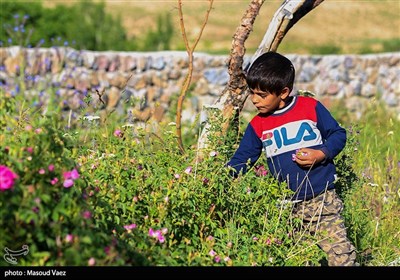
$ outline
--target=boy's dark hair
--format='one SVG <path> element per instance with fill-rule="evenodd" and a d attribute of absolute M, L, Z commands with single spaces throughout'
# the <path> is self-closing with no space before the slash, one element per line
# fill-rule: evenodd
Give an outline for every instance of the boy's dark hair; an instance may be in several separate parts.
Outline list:
<path fill-rule="evenodd" d="M 258 89 L 266 92 L 278 94 L 287 86 L 291 92 L 292 91 L 295 77 L 295 71 L 294 67 L 292 63 L 289 59 L 278 53 L 274 52 L 266 52 L 258 57 L 253 63 L 248 71 L 246 78 L 246 82 L 250 89 Z"/>

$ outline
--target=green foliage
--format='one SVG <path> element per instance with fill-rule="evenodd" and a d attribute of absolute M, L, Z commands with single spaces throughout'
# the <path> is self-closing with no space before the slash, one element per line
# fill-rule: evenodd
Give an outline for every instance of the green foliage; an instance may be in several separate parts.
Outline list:
<path fill-rule="evenodd" d="M 345 200 L 347 194 L 355 188 L 361 186 L 362 181 L 357 175 L 353 167 L 356 159 L 358 155 L 358 150 L 357 148 L 359 144 L 359 129 L 357 124 L 347 127 L 347 142 L 345 147 L 343 151 L 336 157 L 335 162 L 337 169 L 337 176 L 338 178 L 335 184 L 338 193 L 342 200 Z"/>
<path fill-rule="evenodd" d="M 157 19 L 157 23 L 156 30 L 151 30 L 147 31 L 146 36 L 145 34 L 144 42 L 141 48 L 142 51 L 154 51 L 169 50 L 174 31 L 171 15 L 171 13 L 166 13 L 163 15 L 159 15 Z"/>
<path fill-rule="evenodd" d="M 400 220 L 399 210 L 400 200 L 399 186 L 400 182 L 400 157 L 399 153 L 400 149 L 400 122 L 386 110 L 383 105 L 377 102 L 371 102 L 364 115 L 360 132 L 360 143 L 364 144 L 358 146 L 359 152 L 364 155 L 364 161 L 360 158 L 356 158 L 355 164 L 362 172 L 361 174 L 365 182 L 362 190 L 357 193 L 352 193 L 352 206 L 356 206 L 360 209 L 368 209 L 368 211 L 355 211 L 349 215 L 354 224 L 364 218 L 365 223 L 364 230 L 367 233 L 360 232 L 363 236 L 360 241 L 361 248 L 363 252 L 362 257 L 368 260 L 374 265 L 385 265 L 399 258 L 400 253 L 399 249 L 400 239 L 398 228 Z"/>
<path fill-rule="evenodd" d="M 95 261 L 95 265 L 242 266 L 290 266 L 319 265 L 324 255 L 315 245 L 295 238 L 293 232 L 299 222 L 290 215 L 290 209 L 279 203 L 290 194 L 285 185 L 281 185 L 268 175 L 262 177 L 256 169 L 233 180 L 225 164 L 240 139 L 242 129 L 230 129 L 226 135 L 219 135 L 222 120 L 218 110 L 210 108 L 210 144 L 201 160 L 196 159 L 199 151 L 190 148 L 185 156 L 179 153 L 174 123 L 166 125 L 147 123 L 143 126 L 126 123 L 119 116 L 109 113 L 106 117 L 96 118 L 102 112 L 97 108 L 91 108 L 90 96 L 86 98 L 71 125 L 66 125 L 69 119 L 57 104 L 63 103 L 57 98 L 50 98 L 48 104 L 36 96 L 24 96 L 21 91 L 8 92 L 2 88 L 0 102 L 1 147 L 0 162 L 18 175 L 13 187 L 0 193 L 1 224 L 0 234 L 4 237 L 0 245 L 16 250 L 27 244 L 31 253 L 18 261 L 27 265 L 88 265 Z M 348 130 L 348 143 L 336 160 L 338 176 L 337 188 L 345 203 L 344 215 L 350 238 L 357 247 L 359 262 L 363 265 L 386 265 L 397 258 L 399 239 L 397 228 L 400 223 L 397 206 L 400 198 L 398 191 L 399 177 L 399 123 L 394 119 L 386 121 L 388 115 L 379 104 L 372 105 L 362 119 L 354 123 L 348 114 L 336 109 L 331 110 Z M 186 128 L 185 145 L 195 147 L 199 125 Z M 80 175 L 70 188 L 63 187 L 64 174 L 76 169 Z M 56 89 L 46 89 L 50 95 L 55 95 Z M 257 166 L 266 166 L 261 158 Z"/>
<path fill-rule="evenodd" d="M 333 43 L 328 45 L 313 46 L 309 48 L 309 53 L 312 54 L 318 54 L 322 55 L 333 54 L 337 54 L 341 53 L 341 49 L 340 47 L 335 45 Z"/>
<path fill-rule="evenodd" d="M 163 127 L 148 125 L 144 127 L 121 126 L 111 114 L 103 123 L 89 124 L 100 120 L 82 120 L 75 130 L 64 130 L 64 122 L 57 110 L 40 115 L 41 110 L 26 107 L 29 101 L 2 91 L 2 117 L 6 130 L 1 142 L 1 162 L 19 176 L 13 187 L 0 193 L 1 225 L 2 245 L 17 249 L 26 244 L 30 249 L 28 256 L 19 260 L 22 264 L 35 265 L 87 265 L 95 261 L 95 265 L 163 265 L 176 266 L 221 265 L 225 266 L 276 265 L 300 265 L 315 263 L 321 258 L 319 249 L 315 246 L 307 247 L 300 241 L 293 239 L 290 233 L 295 223 L 290 215 L 290 210 L 277 202 L 289 194 L 289 190 L 268 176 L 261 176 L 254 171 L 233 180 L 225 166 L 228 147 L 221 142 L 217 149 L 207 151 L 202 161 L 196 161 L 197 150 L 191 150 L 183 157 L 179 152 L 174 125 Z M 76 169 L 80 174 L 71 187 L 64 187 L 65 173 Z"/>
<path fill-rule="evenodd" d="M 25 67 L 23 61 L 13 89 L 2 87 L 0 91 L 0 165 L 10 168 L 18 176 L 12 188 L 0 191 L 0 222 L 1 246 L 16 250 L 25 245 L 29 246 L 29 255 L 18 260 L 23 265 L 95 265 L 242 266 L 286 266 L 319 265 L 323 254 L 317 247 L 294 237 L 293 230 L 300 222 L 292 218 L 289 209 L 279 202 L 290 194 L 285 185 L 280 185 L 268 175 L 262 177 L 255 169 L 233 180 L 225 166 L 241 136 L 243 124 L 238 118 L 226 135 L 220 135 L 222 118 L 219 110 L 209 109 L 210 143 L 201 161 L 197 157 L 199 150 L 189 149 L 187 155 L 180 155 L 174 124 L 160 125 L 149 123 L 138 125 L 94 106 L 90 95 L 82 96 L 83 100 L 79 109 L 65 111 L 56 89 L 42 84 L 39 96 L 25 93 Z M 348 141 L 345 149 L 336 160 L 338 175 L 337 188 L 345 203 L 344 214 L 350 237 L 357 248 L 361 265 L 387 265 L 400 256 L 399 211 L 400 194 L 398 188 L 400 181 L 399 159 L 400 127 L 398 120 L 389 116 L 383 105 L 372 102 L 362 119 L 354 124 L 348 111 L 333 110 L 348 130 Z M 185 145 L 195 148 L 198 131 L 203 128 L 196 123 L 185 132 Z M 72 171 L 79 172 L 72 185 L 64 186 L 66 178 Z M 257 166 L 265 166 L 261 159 Z M 300 91 L 305 96 L 313 93 Z M 141 100 L 130 100 L 131 104 Z"/>
<path fill-rule="evenodd" d="M 150 122 L 140 125 L 95 106 L 89 95 L 84 96 L 80 109 L 64 111 L 56 88 L 44 88 L 39 96 L 24 94 L 23 76 L 16 76 L 16 83 L 21 85 L 19 89 L 0 88 L 0 126 L 3 132 L 0 136 L 0 165 L 8 167 L 18 176 L 12 188 L 0 191 L 0 233 L 3 238 L 0 245 L 16 250 L 25 245 L 29 246 L 30 254 L 18 261 L 26 265 L 95 265 L 242 266 L 288 266 L 319 265 L 324 255 L 315 245 L 294 237 L 293 232 L 299 222 L 290 215 L 290 209 L 280 202 L 290 194 L 285 185 L 281 185 L 267 175 L 262 177 L 256 169 L 233 180 L 225 166 L 241 137 L 244 123 L 237 119 L 238 125 L 233 125 L 224 136 L 220 134 L 223 120 L 219 110 L 211 108 L 208 113 L 210 124 L 209 145 L 202 160 L 197 159 L 198 151 L 193 147 L 183 156 L 179 151 L 174 124 L 155 124 Z M 399 257 L 399 190 L 399 122 L 385 111 L 383 105 L 371 101 L 371 106 L 355 124 L 342 103 L 332 111 L 348 130 L 348 141 L 344 151 L 336 159 L 338 177 L 337 188 L 345 203 L 344 214 L 350 238 L 357 247 L 359 262 L 363 265 L 387 265 Z M 194 124 L 185 131 L 185 146 L 196 147 L 197 135 L 203 127 Z M 65 176 L 75 170 L 80 173 L 71 187 L 64 187 Z M 261 159 L 257 166 L 265 166 L 265 162 Z M 313 93 L 300 91 L 305 96 Z M 135 103 L 141 100 L 130 100 Z"/>
<path fill-rule="evenodd" d="M 398 151 L 400 151 L 400 121 L 388 111 L 384 105 L 378 102 L 371 102 L 362 114 L 362 118 L 355 122 L 349 120 L 349 114 L 342 111 L 345 106 L 338 104 L 334 110 L 335 114 L 347 124 L 348 136 L 348 142 L 344 152 L 337 159 L 339 179 L 338 185 L 345 202 L 344 214 L 349 234 L 358 251 L 359 263 L 367 265 L 384 266 L 389 265 L 399 259 L 400 253 L 399 249 L 400 239 L 398 228 L 400 223 L 399 207 L 400 203 L 400 194 L 399 190 L 400 180 L 400 159 Z"/>
<path fill-rule="evenodd" d="M 124 246 L 109 233 L 99 231 L 94 227 L 93 214 L 85 193 L 87 182 L 84 175 L 74 160 L 75 138 L 62 132 L 60 119 L 39 115 L 37 111 L 27 108 L 24 99 L 15 97 L 0 90 L 2 132 L 0 139 L 1 144 L 0 162 L 18 176 L 11 188 L 0 190 L 0 233 L 2 237 L 0 245 L 3 249 L 7 247 L 13 250 L 19 250 L 24 245 L 29 246 L 29 254 L 24 258 L 17 261 L 22 265 L 88 265 L 93 260 L 99 265 L 115 265 L 128 263 L 135 252 Z M 132 263 L 142 264 L 140 257 L 136 257 Z M 3 261 L 3 265 L 9 265 Z M 68 179 L 72 180 L 67 184 Z"/>
<path fill-rule="evenodd" d="M 277 199 L 288 194 L 287 188 L 280 186 L 270 177 L 259 177 L 254 171 L 233 181 L 224 165 L 227 159 L 222 151 L 227 148 L 219 145 L 217 150 L 210 150 L 202 161 L 195 161 L 197 151 L 191 150 L 184 156 L 180 155 L 173 125 L 156 129 L 157 137 L 144 128 L 139 129 L 128 126 L 124 128 L 113 127 L 118 133 L 110 131 L 101 141 L 94 135 L 90 143 L 96 143 L 93 148 L 82 148 L 78 161 L 89 183 L 89 200 L 95 214 L 96 227 L 104 232 L 112 232 L 131 247 L 137 248 L 152 265 L 186 266 L 191 265 L 302 265 L 305 259 L 298 259 L 295 253 L 299 248 L 294 245 L 295 240 L 290 238 L 291 220 L 289 209 L 285 209 L 277 205 Z M 319 250 L 314 246 L 304 251 L 303 255 L 319 256 Z M 151 231 L 159 231 L 159 235 L 152 236 Z"/>
<path fill-rule="evenodd" d="M 6 42 L 10 45 L 30 46 L 30 43 L 34 42 L 44 47 L 50 47 L 60 45 L 74 45 L 74 48 L 92 50 L 121 50 L 125 51 L 137 49 L 136 41 L 132 39 L 128 39 L 119 17 L 115 18 L 106 13 L 104 2 L 93 2 L 85 0 L 80 1 L 71 6 L 58 4 L 53 8 L 46 8 L 42 7 L 41 3 L 31 3 L 27 5 L 21 2 L 1 1 L 0 17 L 2 18 L 2 27 L 0 31 L 0 41 Z"/>
<path fill-rule="evenodd" d="M 1 226 L 2 246 L 16 250 L 26 243 L 30 249 L 29 255 L 18 261 L 28 265 L 86 265 L 95 260 L 95 265 L 242 266 L 286 266 L 319 265 L 323 254 L 317 247 L 293 238 L 292 232 L 298 223 L 290 214 L 290 209 L 280 203 L 290 192 L 268 175 L 262 177 L 255 169 L 233 180 L 224 166 L 240 136 L 240 132 L 232 129 L 226 136 L 210 133 L 210 147 L 205 151 L 203 161 L 196 160 L 198 151 L 189 148 L 187 155 L 179 154 L 174 124 L 163 126 L 150 123 L 140 127 L 121 123 L 121 119 L 112 114 L 103 119 L 84 119 L 86 108 L 82 107 L 80 122 L 75 122 L 74 129 L 64 129 L 66 120 L 55 105 L 45 110 L 31 106 L 31 101 L 16 92 L 14 96 L 2 90 L 0 115 L 2 129 L 0 162 L 18 175 L 14 188 L 0 192 Z M 372 170 L 365 167 L 365 154 L 370 158 L 376 148 L 365 134 L 374 135 L 377 118 L 366 114 L 365 119 L 372 118 L 360 128 L 358 124 L 347 125 L 348 141 L 346 148 L 336 160 L 339 178 L 336 184 L 346 206 L 344 212 L 350 237 L 357 247 L 361 264 L 387 264 L 398 256 L 396 228 L 400 222 L 395 211 L 399 198 L 395 186 L 400 182 L 398 168 L 398 139 L 380 146 L 388 151 L 382 164 L 390 163 L 391 169 L 365 174 Z M 63 186 L 64 173 L 77 169 L 80 175 L 69 189 Z M 389 127 L 380 124 L 379 132 L 396 138 L 398 124 L 393 120 Z M 222 121 L 217 111 L 210 110 L 212 132 L 219 131 Z M 196 127 L 187 132 L 186 145 L 195 145 L 196 138 L 188 135 L 201 128 Z M 380 162 L 375 159 L 367 165 L 376 169 L 380 168 Z M 377 181 L 377 173 L 386 177 L 385 181 Z M 257 166 L 266 165 L 261 159 Z M 381 111 L 376 109 L 375 116 Z M 100 113 L 94 110 L 93 115 Z"/>
<path fill-rule="evenodd" d="M 120 16 L 114 17 L 107 13 L 104 1 L 94 2 L 87 0 L 83 0 L 79 1 L 73 5 L 66 5 L 58 4 L 53 8 L 44 8 L 41 3 L 35 2 L 28 5 L 24 3 L 1 0 L 0 18 L 2 18 L 2 27 L 0 30 L 0 41 L 4 44 L 30 47 L 33 41 L 37 46 L 48 47 L 73 45 L 74 48 L 81 49 L 103 51 L 107 50 L 126 51 L 140 50 L 143 51 L 157 51 L 170 49 L 171 40 L 173 36 L 174 29 L 170 13 L 158 16 L 156 29 L 146 31 L 144 39 L 136 38 L 128 38 L 127 33 L 122 25 Z"/>
<path fill-rule="evenodd" d="M 400 39 L 398 38 L 394 38 L 396 39 L 392 39 L 383 41 L 383 52 L 399 52 L 400 50 Z"/>

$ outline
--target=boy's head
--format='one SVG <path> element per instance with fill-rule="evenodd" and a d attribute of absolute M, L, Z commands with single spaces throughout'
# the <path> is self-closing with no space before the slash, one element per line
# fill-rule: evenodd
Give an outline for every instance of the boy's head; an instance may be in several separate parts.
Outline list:
<path fill-rule="evenodd" d="M 258 57 L 253 63 L 250 68 L 246 76 L 246 80 L 248 85 L 250 89 L 257 89 L 266 92 L 272 93 L 278 95 L 282 92 L 286 86 L 289 90 L 290 93 L 292 91 L 295 77 L 295 70 L 293 65 L 289 59 L 278 53 L 274 52 L 266 52 Z"/>

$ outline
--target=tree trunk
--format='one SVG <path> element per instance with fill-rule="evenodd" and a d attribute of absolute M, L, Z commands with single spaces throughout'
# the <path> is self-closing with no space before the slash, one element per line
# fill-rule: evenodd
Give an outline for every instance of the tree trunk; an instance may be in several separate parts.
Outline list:
<path fill-rule="evenodd" d="M 229 60 L 228 71 L 230 78 L 227 85 L 223 90 L 221 94 L 214 104 L 210 106 L 205 106 L 206 114 L 208 110 L 217 109 L 220 115 L 224 118 L 221 127 L 218 131 L 219 134 L 225 135 L 230 125 L 237 119 L 238 115 L 241 111 L 248 96 L 247 85 L 245 79 L 245 70 L 243 70 L 243 58 L 245 54 L 245 50 L 244 43 L 252 30 L 254 21 L 258 14 L 261 7 L 265 0 L 252 0 L 241 21 L 241 25 L 237 29 L 233 38 L 232 46 Z M 276 51 L 283 38 L 290 28 L 304 16 L 325 0 L 285 0 L 275 13 L 270 23 L 262 41 L 252 58 L 251 62 L 248 66 L 260 55 L 268 51 Z M 205 148 L 209 148 L 209 136 L 212 120 L 208 119 L 206 122 L 198 141 L 199 156 L 202 157 L 202 152 Z"/>

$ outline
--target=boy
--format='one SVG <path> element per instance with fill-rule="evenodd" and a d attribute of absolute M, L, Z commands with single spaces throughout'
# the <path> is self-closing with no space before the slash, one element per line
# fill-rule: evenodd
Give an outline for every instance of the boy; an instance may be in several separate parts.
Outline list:
<path fill-rule="evenodd" d="M 290 60 L 280 54 L 273 52 L 267 52 L 258 57 L 251 66 L 247 74 L 246 79 L 250 92 L 249 97 L 259 112 L 250 122 L 246 129 L 243 137 L 237 150 L 227 165 L 234 169 L 235 176 L 241 172 L 245 173 L 259 158 L 262 152 L 266 154 L 269 170 L 278 180 L 287 184 L 294 193 L 292 199 L 294 216 L 302 218 L 304 227 L 312 233 L 318 232 L 323 237 L 318 239 L 320 248 L 326 252 L 329 266 L 351 266 L 356 265 L 356 257 L 355 248 L 348 239 L 343 219 L 341 215 L 343 204 L 335 192 L 334 183 L 336 175 L 335 166 L 333 160 L 344 148 L 346 141 L 346 131 L 337 122 L 323 105 L 313 98 L 301 96 L 290 96 L 295 78 L 295 69 Z"/>

